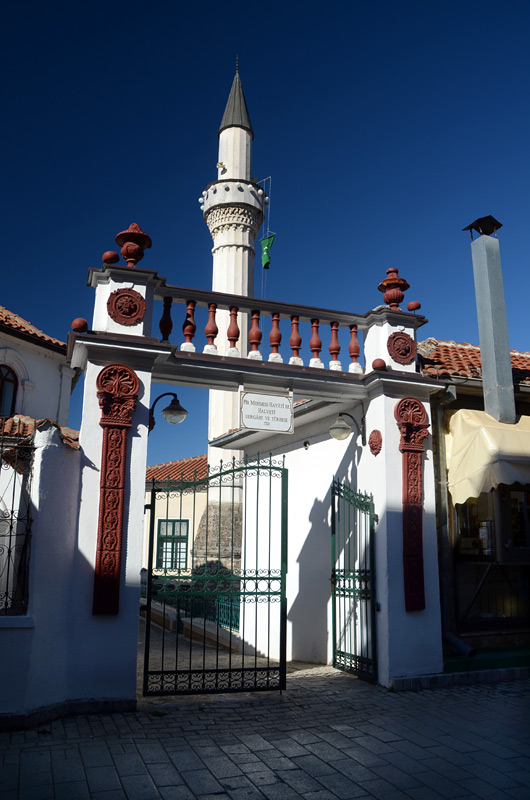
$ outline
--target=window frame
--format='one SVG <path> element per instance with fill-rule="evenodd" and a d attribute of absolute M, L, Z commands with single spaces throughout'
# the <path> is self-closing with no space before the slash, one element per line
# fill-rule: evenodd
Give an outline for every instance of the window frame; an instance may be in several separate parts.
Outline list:
<path fill-rule="evenodd" d="M 482 526 L 479 519 L 479 530 L 474 539 L 481 539 L 481 546 L 477 548 L 478 552 L 463 552 L 461 548 L 462 540 L 469 537 L 461 537 L 461 522 L 462 512 L 456 506 L 468 506 L 469 500 L 464 504 L 451 504 L 453 512 L 452 517 L 452 534 L 454 551 L 457 561 L 474 561 L 512 564 L 515 563 L 530 564 L 530 529 L 527 531 L 527 546 L 514 547 L 513 508 L 511 500 L 512 493 L 524 493 L 529 496 L 525 503 L 527 522 L 530 528 L 530 485 L 512 484 L 501 484 L 495 489 L 481 494 L 479 498 L 470 498 L 478 508 L 479 503 L 489 506 L 489 519 L 482 520 Z M 480 529 L 485 522 L 490 522 L 490 530 Z M 489 546 L 485 545 L 489 540 Z"/>
<path fill-rule="evenodd" d="M 5 363 L 0 363 L 0 418 L 9 418 L 13 416 L 15 408 L 19 385 L 19 381 L 17 373 L 13 369 L 12 367 Z M 8 412 L 2 413 L 3 409 L 5 388 L 6 383 L 9 384 L 14 385 L 11 401 Z"/>
<path fill-rule="evenodd" d="M 157 519 L 157 532 L 156 569 L 166 571 L 176 571 L 181 572 L 187 570 L 188 566 L 189 532 L 189 520 L 185 519 Z M 165 547 L 169 544 L 170 558 L 170 565 L 166 565 L 167 557 Z M 171 533 L 167 533 L 167 526 L 171 525 Z M 177 524 L 179 532 L 175 533 Z M 163 526 L 166 526 L 166 531 L 163 532 Z M 185 532 L 181 532 L 184 528 Z"/>

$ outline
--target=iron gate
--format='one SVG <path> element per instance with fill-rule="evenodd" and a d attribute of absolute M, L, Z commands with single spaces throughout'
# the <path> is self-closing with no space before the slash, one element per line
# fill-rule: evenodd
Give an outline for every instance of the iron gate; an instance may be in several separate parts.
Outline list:
<path fill-rule="evenodd" d="M 149 505 L 150 525 L 149 562 L 146 581 L 145 616 L 144 695 L 179 694 L 284 689 L 286 674 L 286 609 L 285 586 L 287 547 L 287 471 L 281 462 L 258 458 L 252 461 L 234 462 L 209 470 L 205 479 L 152 482 Z"/>
<path fill-rule="evenodd" d="M 343 482 L 333 479 L 332 490 L 331 562 L 333 647 L 333 666 L 371 681 L 377 681 L 376 637 L 375 632 L 375 587 L 373 534 L 376 520 L 372 497 L 355 491 Z"/>

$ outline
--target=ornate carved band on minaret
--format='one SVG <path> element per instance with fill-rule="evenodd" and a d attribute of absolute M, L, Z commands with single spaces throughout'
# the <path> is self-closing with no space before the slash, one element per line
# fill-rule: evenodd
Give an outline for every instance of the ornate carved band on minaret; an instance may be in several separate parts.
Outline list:
<path fill-rule="evenodd" d="M 425 606 L 422 529 L 423 509 L 423 477 L 422 473 L 423 441 L 428 435 L 428 427 L 427 414 L 422 403 L 415 398 L 407 397 L 397 403 L 394 413 L 401 435 L 399 448 L 402 453 L 403 495 L 403 558 L 405 605 L 407 611 L 423 610 Z"/>
<path fill-rule="evenodd" d="M 248 206 L 216 206 L 205 213 L 205 220 L 213 239 L 215 232 L 220 231 L 241 228 L 250 228 L 255 239 L 259 228 L 263 220 L 263 212 L 259 209 Z"/>
<path fill-rule="evenodd" d="M 100 498 L 98 532 L 94 584 L 93 615 L 119 613 L 119 595 L 125 473 L 127 454 L 127 429 L 131 427 L 131 418 L 136 406 L 138 396 L 139 380 L 135 372 L 125 365 L 113 364 L 104 368 L 99 374 L 96 382 L 98 399 L 102 413 L 100 424 L 103 429 L 103 437 L 100 480 Z"/>

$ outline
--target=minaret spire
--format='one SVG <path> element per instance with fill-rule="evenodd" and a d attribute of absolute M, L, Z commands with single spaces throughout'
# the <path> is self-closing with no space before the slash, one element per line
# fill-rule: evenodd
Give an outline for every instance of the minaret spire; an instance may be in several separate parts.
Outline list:
<path fill-rule="evenodd" d="M 239 60 L 236 56 L 236 70 L 231 90 L 224 113 L 219 130 L 219 137 L 225 129 L 233 126 L 242 128 L 248 131 L 253 139 L 254 136 L 247 107 L 239 72 Z"/>
<path fill-rule="evenodd" d="M 213 268 L 212 287 L 214 291 L 247 296 L 252 296 L 254 292 L 254 269 L 255 241 L 264 218 L 265 192 L 252 178 L 251 165 L 253 132 L 239 73 L 239 61 L 237 57 L 235 74 L 219 131 L 218 172 L 217 178 L 203 192 L 200 201 L 204 218 L 213 239 Z M 237 395 L 213 390 L 210 394 L 210 413 L 209 438 L 212 439 L 239 425 Z M 240 313 L 238 321 L 241 334 L 237 350 L 230 350 L 227 338 L 227 330 L 230 320 L 228 311 L 217 311 L 216 322 L 219 330 L 216 340 L 217 351 L 221 354 L 246 357 L 248 348 L 248 319 Z"/>

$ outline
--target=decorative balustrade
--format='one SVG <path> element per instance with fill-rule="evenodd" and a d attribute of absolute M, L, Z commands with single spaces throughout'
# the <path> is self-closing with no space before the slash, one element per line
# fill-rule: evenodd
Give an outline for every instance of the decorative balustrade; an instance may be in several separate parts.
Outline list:
<path fill-rule="evenodd" d="M 174 328 L 179 329 L 173 304 L 184 305 L 182 329 L 183 338 L 173 342 L 181 351 L 198 352 L 216 355 L 219 351 L 229 356 L 241 356 L 256 360 L 267 358 L 270 362 L 283 363 L 286 358 L 280 352 L 282 341 L 288 340 L 291 353 L 287 360 L 292 365 L 326 368 L 322 356 L 322 334 L 329 327 L 329 370 L 363 373 L 359 360 L 361 349 L 357 332 L 367 327 L 366 316 L 305 306 L 296 306 L 285 303 L 174 286 L 161 286 L 155 298 L 163 301 L 163 311 L 160 321 L 161 341 L 169 342 Z M 221 310 L 229 320 L 223 343 L 219 339 L 218 314 Z M 248 319 L 248 342 L 240 342 L 243 317 Z M 203 339 L 196 315 L 201 312 L 207 315 Z M 344 366 L 340 358 L 341 350 L 347 350 L 348 364 Z M 265 352 L 264 327 L 269 330 L 267 356 Z M 306 361 L 301 353 L 304 342 L 310 354 Z"/>

